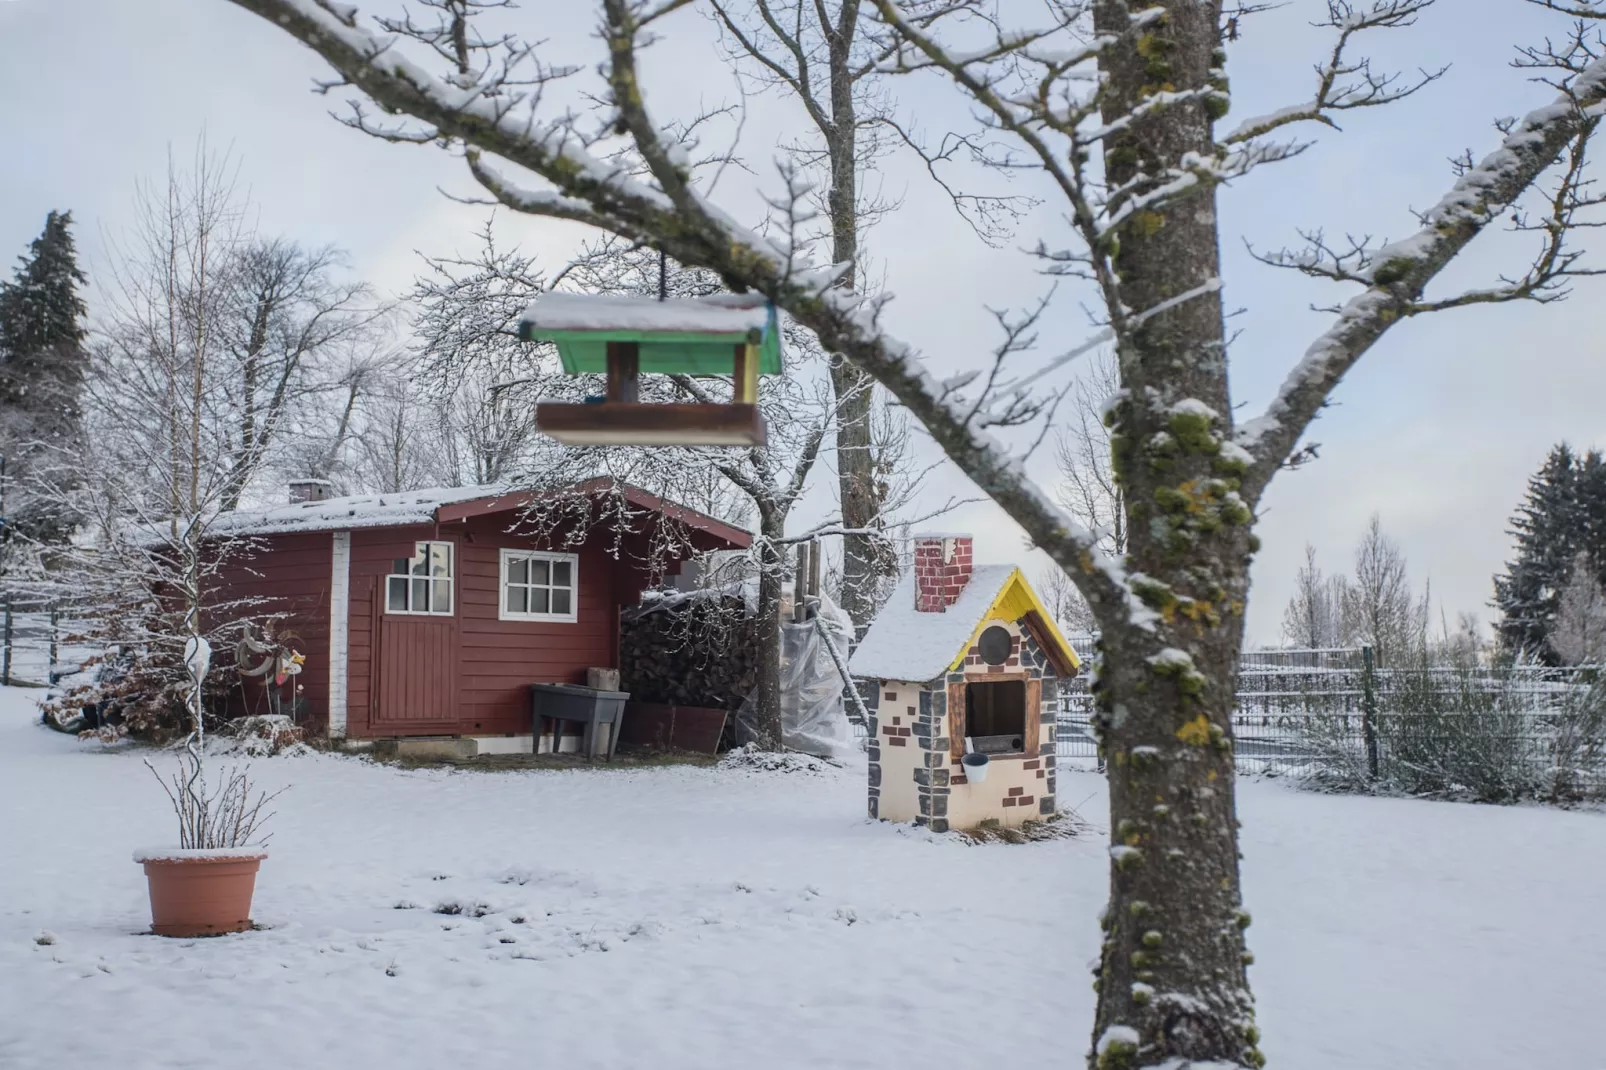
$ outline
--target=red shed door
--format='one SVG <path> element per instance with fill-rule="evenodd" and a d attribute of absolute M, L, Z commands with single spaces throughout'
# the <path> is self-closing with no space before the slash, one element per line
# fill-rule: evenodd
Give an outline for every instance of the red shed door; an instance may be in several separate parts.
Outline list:
<path fill-rule="evenodd" d="M 375 620 L 378 636 L 375 646 L 376 701 L 373 720 L 376 729 L 404 732 L 452 732 L 457 728 L 458 658 L 459 632 L 456 611 L 455 546 L 445 542 L 421 542 L 412 562 L 398 561 L 376 591 Z"/>

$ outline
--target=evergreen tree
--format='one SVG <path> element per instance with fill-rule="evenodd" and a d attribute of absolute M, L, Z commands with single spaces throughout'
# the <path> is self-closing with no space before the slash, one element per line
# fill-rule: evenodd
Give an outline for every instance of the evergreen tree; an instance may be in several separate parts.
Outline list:
<path fill-rule="evenodd" d="M 59 543 L 69 535 L 74 522 L 60 504 L 60 495 L 46 489 L 71 479 L 70 454 L 81 433 L 81 399 L 86 367 L 86 307 L 79 291 L 87 282 L 77 262 L 69 212 L 52 212 L 9 282 L 0 282 L 0 451 L 5 459 L 5 513 L 7 542 L 19 534 L 34 542 Z"/>
<path fill-rule="evenodd" d="M 1551 641 L 1562 596 L 1579 556 L 1600 575 L 1606 565 L 1606 462 L 1594 451 L 1580 458 L 1564 442 L 1553 448 L 1540 470 L 1530 479 L 1526 498 L 1513 517 L 1510 533 L 1516 540 L 1517 554 L 1504 575 L 1496 577 L 1494 606 L 1503 614 L 1496 628 L 1503 645 L 1510 653 L 1533 657 L 1548 665 L 1562 662 Z"/>

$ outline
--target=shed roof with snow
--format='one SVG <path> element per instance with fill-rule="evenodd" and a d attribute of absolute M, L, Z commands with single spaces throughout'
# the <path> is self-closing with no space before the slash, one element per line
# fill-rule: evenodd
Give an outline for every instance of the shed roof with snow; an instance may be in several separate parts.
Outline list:
<path fill-rule="evenodd" d="M 428 489 L 300 501 L 260 509 L 225 512 L 209 524 L 209 535 L 238 536 L 380 528 L 463 520 L 469 517 L 522 510 L 544 497 L 600 497 L 614 493 L 632 506 L 675 519 L 692 528 L 708 532 L 738 548 L 751 545 L 752 534 L 716 518 L 666 500 L 637 487 L 600 478 L 546 491 L 517 490 L 503 484 Z"/>

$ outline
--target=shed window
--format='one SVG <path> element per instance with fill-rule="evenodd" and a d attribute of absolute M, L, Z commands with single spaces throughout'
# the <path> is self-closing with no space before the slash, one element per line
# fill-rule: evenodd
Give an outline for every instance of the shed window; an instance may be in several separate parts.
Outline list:
<path fill-rule="evenodd" d="M 971 739 L 976 750 L 982 753 L 1021 753 L 1027 750 L 1027 719 L 1026 684 L 1023 679 L 1003 681 L 973 682 L 965 685 L 965 733 Z"/>
<path fill-rule="evenodd" d="M 508 620 L 571 622 L 576 621 L 578 555 L 503 549 L 501 553 L 501 588 L 500 619 Z"/>
<path fill-rule="evenodd" d="M 391 572 L 387 577 L 387 613 L 451 615 L 453 611 L 453 545 L 448 541 L 419 541 L 412 557 L 394 559 Z"/>

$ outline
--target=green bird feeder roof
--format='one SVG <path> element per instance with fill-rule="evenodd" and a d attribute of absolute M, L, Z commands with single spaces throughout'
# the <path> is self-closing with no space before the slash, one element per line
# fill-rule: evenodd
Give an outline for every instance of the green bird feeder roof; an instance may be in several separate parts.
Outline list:
<path fill-rule="evenodd" d="M 705 297 L 658 300 L 649 297 L 561 293 L 548 293 L 534 300 L 518 322 L 518 336 L 525 341 L 550 341 L 556 343 L 564 370 L 570 374 L 606 372 L 606 348 L 609 342 L 637 343 L 640 373 L 730 376 L 734 372 L 735 346 L 755 342 L 758 346 L 760 374 L 781 374 L 781 349 L 776 308 L 761 294 L 722 294 Z"/>

